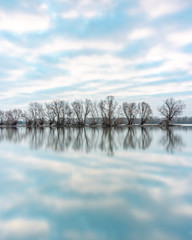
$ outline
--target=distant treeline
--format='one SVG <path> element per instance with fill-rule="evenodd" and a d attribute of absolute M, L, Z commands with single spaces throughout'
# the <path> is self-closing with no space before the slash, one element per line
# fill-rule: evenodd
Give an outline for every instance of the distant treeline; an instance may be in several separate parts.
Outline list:
<path fill-rule="evenodd" d="M 184 116 L 186 117 L 177 117 L 172 120 L 172 124 L 192 124 L 192 117 L 190 117 Z M 158 117 L 151 117 L 148 122 L 150 124 L 156 124 L 160 123 L 163 119 Z M 139 123 L 139 120 L 138 121 Z"/>
<path fill-rule="evenodd" d="M 186 116 L 184 117 L 177 117 L 172 120 L 172 124 L 192 124 L 192 117 L 188 117 Z M 161 117 L 152 116 L 148 119 L 147 124 L 156 124 L 156 125 L 160 123 L 165 119 Z M 134 122 L 134 124 L 140 124 L 140 119 L 138 118 L 136 118 Z M 124 124 L 128 123 L 127 122 L 126 118 L 124 118 Z"/>
<path fill-rule="evenodd" d="M 124 102 L 120 105 L 113 96 L 107 96 L 104 100 L 96 101 L 92 101 L 88 99 L 84 100 L 76 100 L 71 103 L 63 100 L 55 100 L 49 103 L 42 104 L 37 102 L 30 103 L 27 109 L 28 110 L 14 109 L 7 111 L 0 111 L 0 126 L 15 126 L 19 124 L 24 124 L 28 127 L 34 127 L 47 125 L 52 126 L 73 126 L 96 125 L 100 124 L 106 126 L 116 126 L 122 124 L 132 125 L 137 124 L 143 125 L 147 123 L 152 124 L 164 124 L 168 125 L 171 123 L 192 123 L 192 117 L 176 118 L 177 116 L 181 114 L 185 106 L 182 101 L 177 101 L 172 98 L 165 100 L 162 106 L 158 108 L 159 112 L 163 115 L 163 118 L 152 117 L 152 110 L 149 104 L 145 102 L 141 102 L 137 103 L 133 102 Z"/>

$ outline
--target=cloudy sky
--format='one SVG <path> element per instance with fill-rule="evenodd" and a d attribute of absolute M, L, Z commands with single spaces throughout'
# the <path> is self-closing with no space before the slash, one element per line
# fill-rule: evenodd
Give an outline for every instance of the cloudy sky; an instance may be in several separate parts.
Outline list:
<path fill-rule="evenodd" d="M 73 100 L 82 98 L 99 99 L 109 95 L 114 95 L 118 101 L 146 101 L 150 103 L 154 111 L 168 96 L 184 100 L 187 106 L 185 113 L 192 116 L 192 0 L 186 0 L 96 0 L 35 0 L 31 1 L 25 0 L 1 0 L 0 5 L 0 100 L 1 109 L 7 109 L 15 107 L 24 107 L 29 103 L 34 101 L 45 102 L 55 99 Z"/>

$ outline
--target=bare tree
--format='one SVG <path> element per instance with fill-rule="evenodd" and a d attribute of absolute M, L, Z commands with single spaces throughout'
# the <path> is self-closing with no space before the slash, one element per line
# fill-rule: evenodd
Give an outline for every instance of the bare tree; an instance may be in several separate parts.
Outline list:
<path fill-rule="evenodd" d="M 52 107 L 52 103 L 46 103 L 45 106 L 45 116 L 50 126 L 51 125 L 55 123 L 55 115 Z"/>
<path fill-rule="evenodd" d="M 38 121 L 38 124 L 42 126 L 45 122 L 45 112 L 44 108 L 42 104 L 38 103 L 37 106 Z"/>
<path fill-rule="evenodd" d="M 72 122 L 73 118 L 73 111 L 70 105 L 68 103 L 67 107 L 68 106 L 66 110 L 66 123 L 65 124 L 69 126 Z"/>
<path fill-rule="evenodd" d="M 115 113 L 116 117 L 115 115 L 114 125 L 116 125 L 116 126 L 123 123 L 123 113 L 121 105 L 119 105 L 116 110 L 116 115 Z"/>
<path fill-rule="evenodd" d="M 32 102 L 34 103 L 30 103 L 28 108 L 29 114 L 30 117 L 33 122 L 33 124 L 34 126 L 43 125 L 45 121 L 45 114 L 44 110 L 43 105 L 37 102 Z"/>
<path fill-rule="evenodd" d="M 67 102 L 63 100 L 56 100 L 54 101 L 46 104 L 46 116 L 48 120 L 50 125 L 54 123 L 56 123 L 57 126 L 61 126 L 68 125 L 71 123 L 72 112 L 73 113 L 71 108 L 68 102 Z"/>
<path fill-rule="evenodd" d="M 129 102 L 124 102 L 123 105 L 123 111 L 127 119 L 128 123 L 128 125 L 132 125 L 134 122 L 138 113 L 138 111 L 136 103 L 132 102 L 128 103 Z"/>
<path fill-rule="evenodd" d="M 162 106 L 158 108 L 158 110 L 165 118 L 164 123 L 168 126 L 173 119 L 178 116 L 181 115 L 185 107 L 185 106 L 184 102 L 180 100 L 176 100 L 173 98 L 169 98 L 165 100 Z"/>
<path fill-rule="evenodd" d="M 55 117 L 56 123 L 57 125 L 61 125 L 61 118 L 63 114 L 62 115 L 62 111 L 64 107 L 64 101 L 62 100 L 56 100 L 51 103 L 51 108 Z"/>
<path fill-rule="evenodd" d="M 36 101 L 35 103 L 30 103 L 28 109 L 29 114 L 29 118 L 32 120 L 34 125 L 37 125 L 37 118 L 38 120 L 37 112 L 36 103 L 37 105 Z"/>
<path fill-rule="evenodd" d="M 90 113 L 91 105 L 91 101 L 88 99 L 86 99 L 85 102 L 81 101 L 82 100 L 77 100 L 75 101 L 71 104 L 74 112 L 77 118 L 76 124 L 79 125 L 85 125 L 86 121 L 87 118 L 89 113 Z"/>
<path fill-rule="evenodd" d="M 150 116 L 152 113 L 152 112 L 151 108 L 149 104 L 145 102 L 142 102 L 138 104 L 138 113 L 141 119 L 141 125 L 144 125 L 150 117 Z"/>
<path fill-rule="evenodd" d="M 91 125 L 96 125 L 98 122 L 99 115 L 98 108 L 96 101 L 92 102 L 90 104 L 90 113 L 91 121 Z"/>
<path fill-rule="evenodd" d="M 98 104 L 100 111 L 102 119 L 102 124 L 107 126 L 111 126 L 113 125 L 113 121 L 115 116 L 115 110 L 118 104 L 115 100 L 113 96 L 107 96 L 105 100 L 101 100 L 99 104 Z"/>
<path fill-rule="evenodd" d="M 33 124 L 33 119 L 32 121 L 31 116 L 29 112 L 28 111 L 24 111 L 22 115 L 22 117 L 24 120 L 27 127 L 31 127 Z"/>
<path fill-rule="evenodd" d="M 7 111 L 5 113 L 5 119 L 6 125 L 16 126 L 18 123 L 20 119 L 21 121 L 22 115 L 22 110 L 20 109 L 15 109 Z"/>
<path fill-rule="evenodd" d="M 90 108 L 91 110 L 90 105 L 91 107 L 91 101 L 88 99 L 86 99 L 84 103 L 84 114 L 83 123 L 85 124 L 86 123 L 86 119 L 87 119 L 89 112 L 90 114 Z"/>
<path fill-rule="evenodd" d="M 70 106 L 69 106 L 68 102 L 64 101 L 62 101 L 61 114 L 60 125 L 64 125 L 68 124 L 69 118 L 69 113 L 72 113 Z"/>
<path fill-rule="evenodd" d="M 74 114 L 75 114 L 77 119 L 76 124 L 79 125 L 83 125 L 83 102 L 79 100 L 74 101 L 71 105 L 72 105 L 72 110 L 73 108 Z"/>
<path fill-rule="evenodd" d="M 5 123 L 5 112 L 0 110 L 0 125 L 4 125 Z"/>

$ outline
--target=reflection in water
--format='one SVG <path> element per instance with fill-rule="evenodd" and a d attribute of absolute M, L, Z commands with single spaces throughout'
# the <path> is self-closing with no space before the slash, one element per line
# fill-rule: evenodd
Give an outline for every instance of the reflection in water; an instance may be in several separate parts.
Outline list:
<path fill-rule="evenodd" d="M 129 128 L 127 128 L 127 132 L 125 138 L 124 137 L 123 148 L 126 149 L 130 149 L 128 148 L 132 149 L 135 149 L 137 145 L 137 140 L 135 130 L 136 132 L 136 129 L 131 127 Z"/>
<path fill-rule="evenodd" d="M 114 128 L 110 129 L 106 128 L 104 128 L 102 132 L 101 139 L 100 143 L 99 144 L 101 150 L 105 152 L 107 152 L 108 155 L 111 156 L 114 154 L 114 150 L 117 149 L 117 143 L 115 137 L 114 130 L 115 132 Z M 118 131 L 117 132 L 118 134 Z"/>
<path fill-rule="evenodd" d="M 184 143 L 182 138 L 179 134 L 175 134 L 173 128 L 167 128 L 165 131 L 165 132 L 164 136 L 160 139 L 160 143 L 164 146 L 167 152 L 173 153 L 177 150 L 181 150 L 182 148 L 183 146 L 184 148 Z"/>
<path fill-rule="evenodd" d="M 191 240 L 192 200 L 192 193 L 191 189 L 192 173 L 191 151 L 192 147 L 191 137 L 192 129 L 180 128 L 173 128 L 163 131 L 159 128 L 151 127 L 142 128 L 138 127 L 130 128 L 125 127 L 111 128 L 91 128 L 32 128 L 6 129 L 0 128 L 0 240 L 112 240 L 139 240 L 143 239 L 152 240 Z M 183 147 L 182 153 L 178 151 Z M 171 154 L 175 151 L 179 154 Z"/>
<path fill-rule="evenodd" d="M 145 149 L 149 148 L 152 141 L 152 132 L 150 128 L 140 127 L 136 128 L 132 127 L 129 127 L 127 130 L 126 136 L 125 136 L 123 144 L 123 148 L 126 149 L 141 149 L 145 150 Z"/>
<path fill-rule="evenodd" d="M 151 134 L 149 130 L 143 127 L 141 127 L 141 135 L 139 143 L 139 147 L 144 150 L 148 148 L 149 148 L 150 144 L 151 144 L 152 138 Z"/>
<path fill-rule="evenodd" d="M 13 143 L 18 143 L 24 140 L 29 143 L 30 147 L 33 149 L 38 149 L 42 148 L 49 149 L 56 151 L 66 151 L 71 148 L 75 151 L 83 151 L 87 153 L 93 151 L 99 150 L 103 152 L 107 153 L 108 156 L 113 156 L 117 149 L 122 148 L 126 150 L 137 149 L 145 150 L 149 148 L 153 140 L 152 135 L 153 131 L 155 133 L 158 131 L 163 131 L 164 133 L 163 137 L 158 142 L 165 148 L 167 152 L 174 153 L 175 150 L 180 150 L 184 145 L 182 138 L 179 134 L 175 134 L 173 128 L 162 130 L 156 127 L 130 127 L 108 128 L 100 128 L 96 127 L 88 128 L 83 127 L 81 128 L 24 128 L 20 129 L 14 128 L 0 128 L 0 141 L 7 140 L 15 142 Z"/>
<path fill-rule="evenodd" d="M 6 140 L 13 141 L 15 143 L 16 143 L 22 140 L 22 136 L 21 132 L 19 132 L 17 128 L 0 128 L 0 141 Z"/>

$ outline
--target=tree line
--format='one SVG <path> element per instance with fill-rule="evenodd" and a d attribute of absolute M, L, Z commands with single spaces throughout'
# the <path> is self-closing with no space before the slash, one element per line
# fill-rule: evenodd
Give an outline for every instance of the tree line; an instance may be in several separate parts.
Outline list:
<path fill-rule="evenodd" d="M 55 100 L 49 103 L 41 104 L 43 103 L 34 102 L 30 103 L 27 109 L 28 110 L 14 109 L 8 111 L 4 111 L 0 110 L 0 126 L 15 126 L 20 122 L 24 123 L 28 127 L 34 127 L 47 125 L 52 126 L 52 125 L 60 127 L 63 126 L 68 126 L 75 125 L 73 126 L 95 125 L 100 124 L 106 126 L 116 126 L 124 123 L 130 126 L 133 125 L 138 117 L 140 120 L 140 125 L 142 126 L 148 122 L 152 115 L 152 110 L 150 106 L 147 102 L 139 102 L 138 104 L 134 102 L 124 102 L 121 104 L 118 103 L 113 96 L 108 96 L 104 99 L 99 101 L 99 102 L 88 99 L 84 100 L 76 100 L 71 103 L 64 100 Z M 175 117 L 181 115 L 185 106 L 184 102 L 180 100 L 176 100 L 173 98 L 167 98 L 163 103 L 158 109 L 158 110 L 163 117 L 163 120 L 159 123 L 168 126 L 173 121 Z"/>

